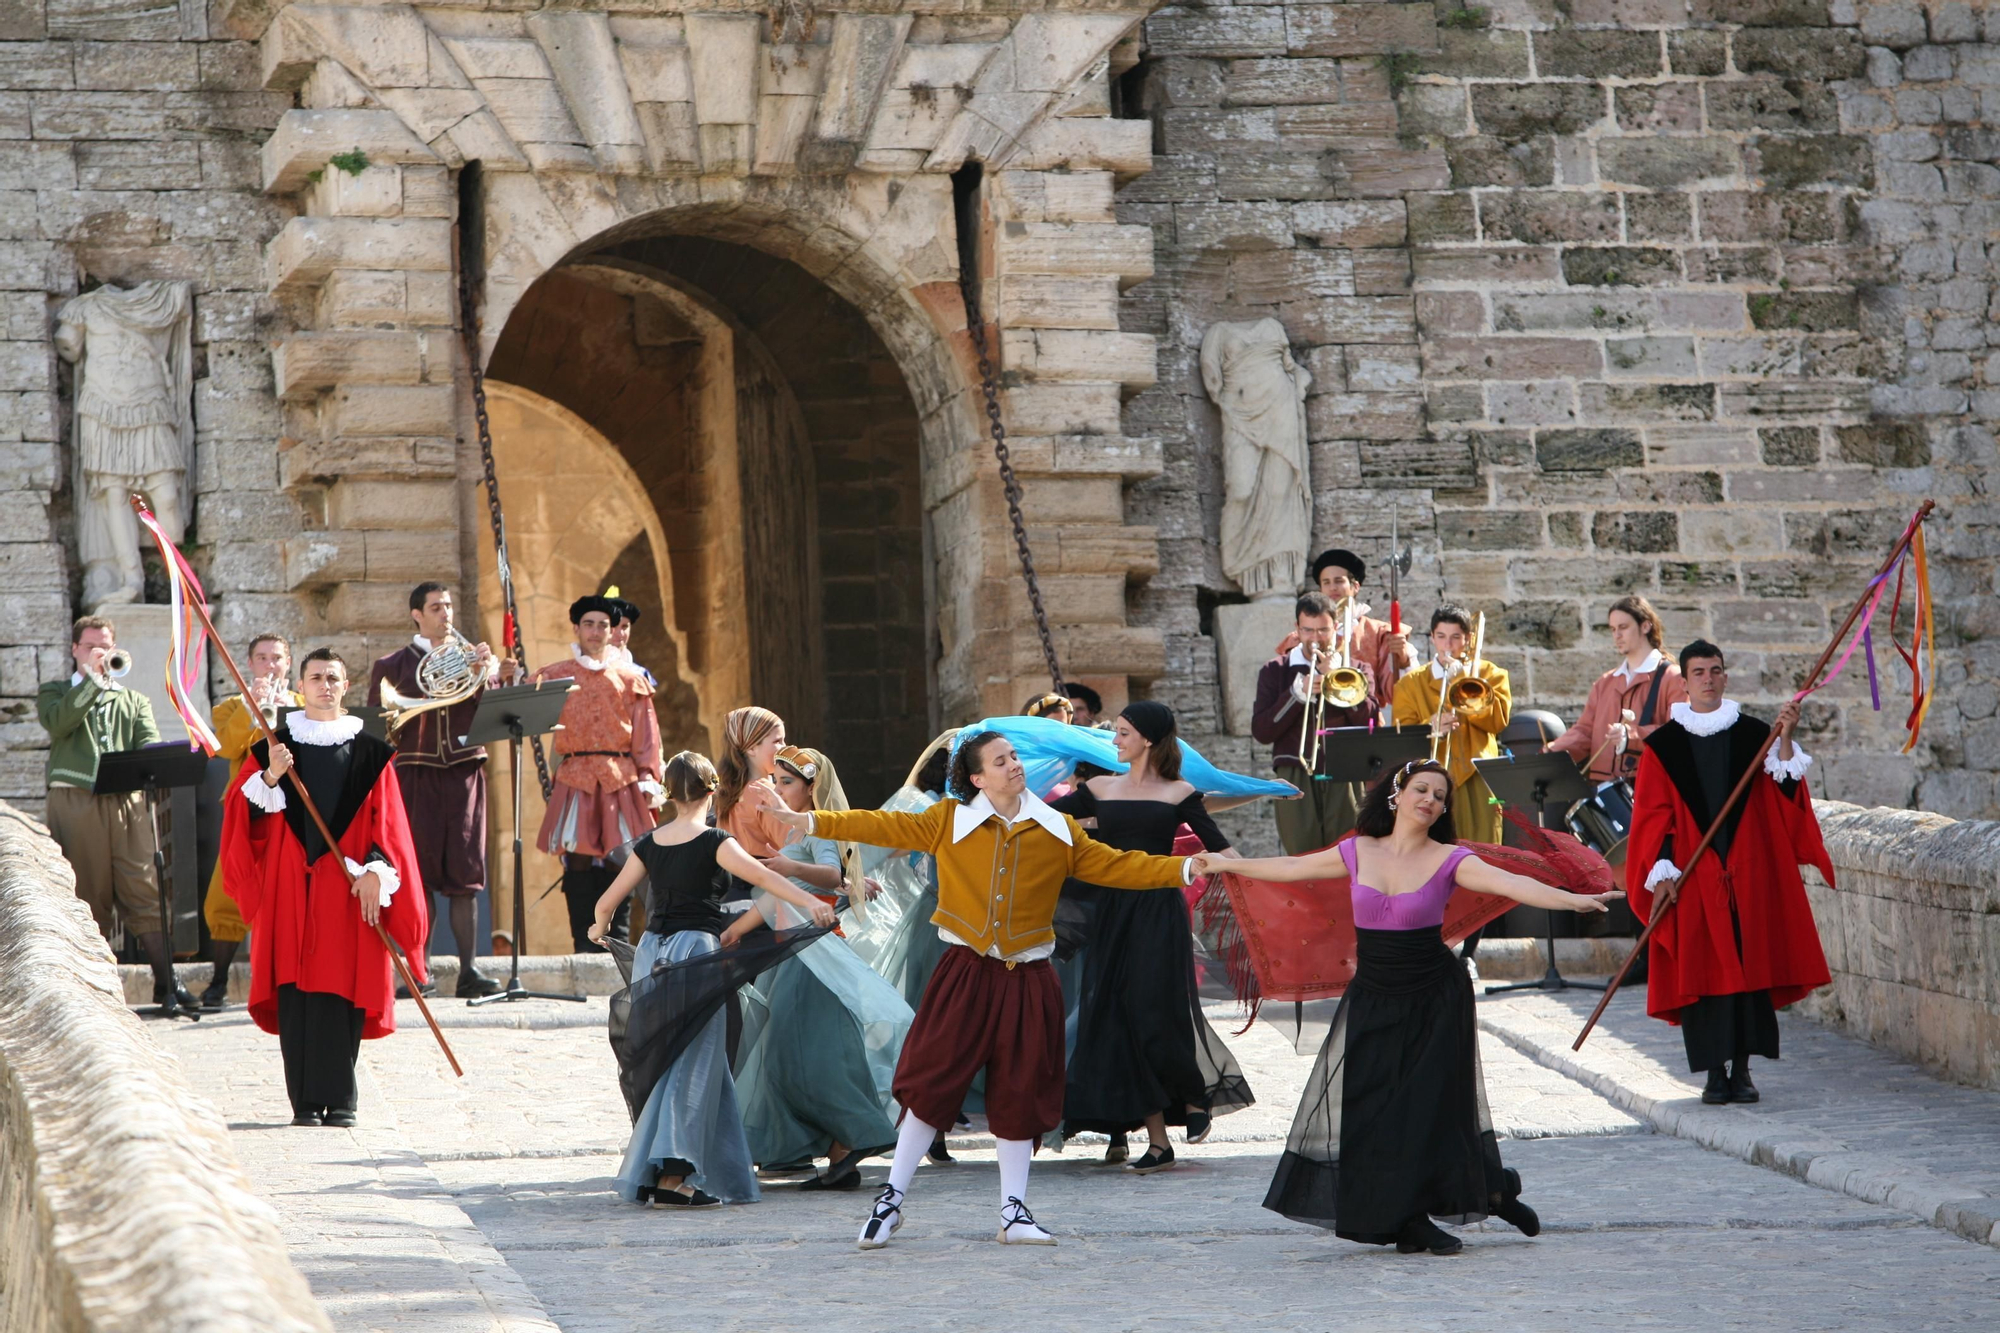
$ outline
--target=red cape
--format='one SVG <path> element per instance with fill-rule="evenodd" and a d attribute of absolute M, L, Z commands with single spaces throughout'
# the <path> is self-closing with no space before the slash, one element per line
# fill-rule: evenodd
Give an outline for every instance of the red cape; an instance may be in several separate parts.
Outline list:
<path fill-rule="evenodd" d="M 303 990 L 341 995 L 365 1012 L 363 1038 L 379 1038 L 395 1031 L 393 963 L 375 931 L 364 923 L 339 861 L 328 851 L 307 871 L 304 848 L 282 815 L 263 815 L 240 793 L 244 783 L 260 779 L 261 768 L 253 752 L 225 800 L 221 851 L 226 887 L 251 929 L 250 1013 L 260 1028 L 277 1033 L 277 987 L 293 983 Z M 388 764 L 338 840 L 344 856 L 363 863 L 378 853 L 397 870 L 401 885 L 382 914 L 382 924 L 404 954 L 419 982 L 426 980 L 427 904 L 394 765 Z M 302 799 L 289 781 L 283 783 L 289 802 Z"/>
<path fill-rule="evenodd" d="M 1803 780 L 1788 793 L 1761 769 L 1746 793 L 1726 866 L 1711 849 L 1683 880 L 1676 904 L 1653 934 L 1649 952 L 1648 1013 L 1675 1024 L 1682 1008 L 1700 998 L 1769 989 L 1775 1006 L 1784 1007 L 1831 980 L 1799 867 L 1812 864 L 1831 886 L 1835 875 Z M 1649 921 L 1653 896 L 1644 884 L 1664 848 L 1678 866 L 1705 833 L 1705 813 L 1692 809 L 1684 793 L 1689 776 L 1672 756 L 1686 734 L 1673 723 L 1650 736 L 1638 766 L 1626 869 L 1628 895 L 1639 920 Z M 1743 744 L 1761 742 L 1764 725 L 1746 717 L 1731 732 L 1748 729 Z M 1732 888 L 1741 929 L 1741 956 L 1739 960 L 1730 908 Z"/>

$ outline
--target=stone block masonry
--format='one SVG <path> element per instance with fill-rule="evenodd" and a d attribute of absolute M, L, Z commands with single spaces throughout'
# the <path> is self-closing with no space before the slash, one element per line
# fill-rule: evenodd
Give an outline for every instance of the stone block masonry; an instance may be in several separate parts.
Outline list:
<path fill-rule="evenodd" d="M 124 1333 L 128 1330 L 325 1333 L 331 1326 L 286 1256 L 276 1212 L 253 1192 L 213 1105 L 193 1093 L 178 1062 L 147 1039 L 126 1003 L 116 967 L 87 910 L 74 895 L 73 876 L 47 832 L 9 805 L 0 804 L 0 1013 L 0 1157 L 0 1324 L 13 1333 Z"/>
<path fill-rule="evenodd" d="M 1148 22 L 1143 101 L 1157 128 L 1156 170 L 1120 193 L 1120 217 L 1152 223 L 1160 244 L 1154 279 L 1126 293 L 1125 324 L 1160 338 L 1160 382 L 1128 404 L 1128 430 L 1161 436 L 1167 467 L 1130 497 L 1162 534 L 1162 571 L 1135 600 L 1167 634 L 1175 704 L 1215 732 L 1209 606 L 1237 595 L 1214 565 L 1220 475 L 1213 415 L 1193 368 L 1193 348 L 1212 321 L 1274 315 L 1311 371 L 1316 541 L 1384 556 L 1391 512 L 1417 546 L 1406 616 L 1447 597 L 1488 613 L 1494 658 L 1513 672 L 1516 698 L 1574 716 L 1590 681 L 1610 663 L 1604 609 L 1619 594 L 1644 592 L 1665 614 L 1671 649 L 1701 634 L 1731 649 L 1732 692 L 1767 711 L 1788 693 L 1920 497 L 1940 500 L 1931 542 L 1940 603 L 1942 699 L 1914 756 L 1896 754 L 1901 708 L 1872 713 L 1858 669 L 1806 710 L 1822 795 L 1971 816 L 1995 813 L 2000 750 L 1983 732 L 1995 710 L 1992 511 L 1977 477 L 1995 462 L 1986 353 L 1988 196 L 2000 190 L 1984 92 L 2000 10 L 1737 0 L 1634 5 L 1572 0 L 1552 6 L 1337 6 L 1351 45 L 1319 50 L 1323 7 L 1242 5 L 1163 10 Z M 1326 235 L 1310 215 L 1384 205 L 1373 230 Z M 1364 329 L 1349 311 L 1366 297 L 1379 317 Z"/>

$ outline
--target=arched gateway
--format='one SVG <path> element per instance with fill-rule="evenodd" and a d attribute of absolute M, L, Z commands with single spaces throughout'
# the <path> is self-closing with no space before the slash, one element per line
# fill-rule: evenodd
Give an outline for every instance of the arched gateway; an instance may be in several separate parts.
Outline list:
<path fill-rule="evenodd" d="M 287 413 L 286 483 L 323 495 L 327 523 L 292 573 L 331 630 L 385 642 L 404 632 L 407 584 L 442 569 L 476 570 L 489 543 L 458 311 L 459 257 L 476 282 L 486 374 L 544 439 L 579 430 L 576 470 L 632 479 L 630 532 L 602 545 L 592 577 L 662 601 L 652 664 L 674 696 L 668 741 L 711 746 L 723 711 L 755 697 L 840 754 L 859 798 L 881 796 L 933 724 L 1011 708 L 1044 677 L 990 444 L 958 281 L 961 252 L 976 255 L 1026 517 L 1066 670 L 1118 694 L 1163 669 L 1159 632 L 1125 625 L 1125 588 L 1158 567 L 1155 532 L 1123 523 L 1122 484 L 1159 470 L 1158 447 L 1120 434 L 1120 401 L 1155 379 L 1153 338 L 1118 331 L 1118 291 L 1152 272 L 1151 229 L 1116 223 L 1113 188 L 1149 166 L 1150 123 L 1112 116 L 1111 89 L 1142 8 L 898 7 L 592 11 L 240 4 L 232 22 L 261 41 L 267 85 L 298 97 L 263 150 L 265 188 L 300 206 L 267 251 L 267 279 L 291 323 L 273 358 Z M 564 626 L 535 625 L 531 637 L 559 640 Z"/>

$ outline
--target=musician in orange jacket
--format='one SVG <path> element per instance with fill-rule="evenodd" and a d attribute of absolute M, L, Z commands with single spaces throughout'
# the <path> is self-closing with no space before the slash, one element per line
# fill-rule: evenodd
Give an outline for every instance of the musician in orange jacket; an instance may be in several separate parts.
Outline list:
<path fill-rule="evenodd" d="M 1662 653 L 1663 623 L 1651 603 L 1644 596 L 1630 595 L 1611 604 L 1606 623 L 1622 662 L 1593 683 L 1579 719 L 1546 748 L 1569 754 L 1586 768 L 1586 776 L 1594 783 L 1631 778 L 1639 766 L 1639 744 L 1667 720 L 1673 705 L 1687 699 L 1686 687 L 1678 667 Z"/>

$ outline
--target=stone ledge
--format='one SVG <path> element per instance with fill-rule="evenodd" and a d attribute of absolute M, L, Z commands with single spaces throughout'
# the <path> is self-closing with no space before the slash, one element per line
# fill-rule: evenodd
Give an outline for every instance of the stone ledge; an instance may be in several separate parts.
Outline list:
<path fill-rule="evenodd" d="M 8 1328 L 22 1333 L 226 1330 L 330 1333 L 331 1326 L 287 1257 L 275 1212 L 251 1189 L 214 1108 L 193 1093 L 178 1064 L 147 1039 L 122 1001 L 120 977 L 86 909 L 74 896 L 73 877 L 47 832 L 10 806 L 0 805 L 0 1014 L 0 1158 L 1 1289 L 7 1293 Z"/>

